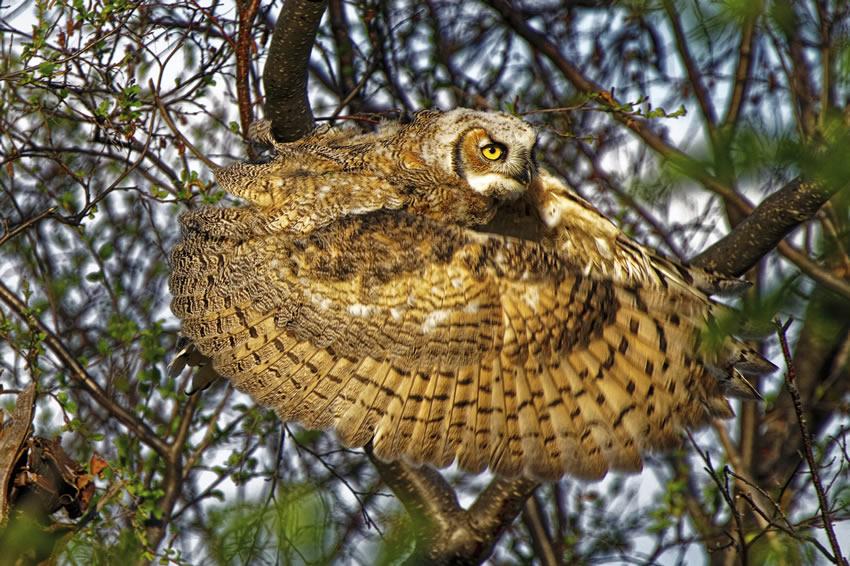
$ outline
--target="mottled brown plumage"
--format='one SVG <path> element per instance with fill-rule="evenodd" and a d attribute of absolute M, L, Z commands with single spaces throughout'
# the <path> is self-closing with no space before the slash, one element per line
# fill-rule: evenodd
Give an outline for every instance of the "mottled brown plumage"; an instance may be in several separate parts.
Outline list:
<path fill-rule="evenodd" d="M 274 158 L 262 164 L 239 163 L 215 172 L 219 184 L 248 203 L 240 208 L 204 208 L 181 216 L 183 240 L 172 252 L 172 307 L 192 345 L 183 350 L 184 356 L 209 356 L 214 370 L 288 421 L 297 421 L 310 428 L 334 428 L 343 444 L 356 447 L 372 441 L 376 456 L 444 467 L 457 460 L 463 470 L 554 479 L 566 474 L 598 478 L 609 469 L 639 470 L 642 452 L 673 446 L 682 427 L 704 425 L 712 415 L 732 415 L 724 394 L 751 396 L 755 394 L 735 368 L 761 373 L 773 367 L 753 351 L 728 337 L 710 351 L 699 338 L 718 310 L 707 294 L 736 287 L 734 281 L 678 264 L 632 242 L 589 205 L 536 165 L 534 129 L 510 116 L 459 109 L 448 113 L 422 112 L 410 124 L 385 124 L 377 133 L 363 134 L 325 128 L 293 144 L 274 144 Z M 478 231 L 500 211 L 521 201 L 532 210 L 533 241 Z"/>

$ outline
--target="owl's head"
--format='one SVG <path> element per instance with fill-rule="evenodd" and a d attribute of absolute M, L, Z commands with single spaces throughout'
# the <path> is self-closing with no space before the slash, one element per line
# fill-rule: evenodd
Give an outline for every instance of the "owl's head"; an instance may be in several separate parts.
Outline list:
<path fill-rule="evenodd" d="M 513 200 L 525 192 L 537 169 L 534 152 L 537 136 L 533 127 L 517 118 L 504 114 L 459 108 L 448 112 L 422 112 L 414 120 L 427 122 L 430 135 L 424 135 L 422 156 L 428 164 L 465 180 L 474 192 L 500 200 Z"/>

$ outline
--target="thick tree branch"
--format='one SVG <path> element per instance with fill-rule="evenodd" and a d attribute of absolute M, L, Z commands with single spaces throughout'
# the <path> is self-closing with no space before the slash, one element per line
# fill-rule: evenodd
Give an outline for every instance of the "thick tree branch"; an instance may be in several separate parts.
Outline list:
<path fill-rule="evenodd" d="M 391 488 L 417 524 L 417 535 L 430 536 L 430 533 L 443 532 L 455 521 L 455 516 L 463 511 L 458 504 L 455 493 L 439 472 L 427 466 L 417 469 L 398 461 L 385 462 L 374 456 L 369 445 L 364 449 L 386 483 Z M 427 493 L 429 497 L 422 497 Z"/>
<path fill-rule="evenodd" d="M 497 538 L 509 526 L 513 519 L 521 510 L 526 500 L 540 484 L 534 480 L 522 477 L 514 479 L 507 479 L 496 477 L 479 496 L 469 510 L 477 531 L 489 533 L 491 537 Z"/>
<path fill-rule="evenodd" d="M 268 58 L 262 75 L 266 94 L 265 117 L 272 122 L 272 133 L 278 141 L 285 142 L 297 140 L 312 130 L 315 123 L 307 93 L 308 64 L 317 30 L 328 0 L 286 0 L 281 10 L 271 43 Z"/>
<path fill-rule="evenodd" d="M 523 478 L 512 480 L 495 478 L 479 496 L 473 505 L 467 510 L 460 507 L 455 492 L 438 471 L 428 466 L 416 469 L 401 462 L 383 462 L 372 455 L 368 446 L 366 450 L 382 478 L 399 499 L 413 520 L 417 544 L 413 553 L 405 563 L 411 565 L 478 565 L 488 558 L 504 531 L 523 508 L 525 502 L 539 484 L 535 481 Z"/>
<path fill-rule="evenodd" d="M 752 267 L 766 254 L 780 243 L 785 236 L 798 226 L 812 218 L 819 209 L 835 194 L 845 187 L 835 186 L 827 188 L 820 184 L 807 182 L 798 177 L 766 198 L 758 207 L 743 211 L 749 215 L 733 231 L 692 260 L 694 265 L 715 270 L 721 273 L 737 276 L 742 274 Z"/>

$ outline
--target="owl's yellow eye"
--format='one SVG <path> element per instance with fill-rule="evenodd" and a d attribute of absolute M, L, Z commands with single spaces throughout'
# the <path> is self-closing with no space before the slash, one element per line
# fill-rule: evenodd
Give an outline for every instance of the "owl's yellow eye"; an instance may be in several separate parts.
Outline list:
<path fill-rule="evenodd" d="M 496 143 L 492 143 L 482 147 L 480 151 L 484 158 L 488 160 L 495 161 L 500 159 L 504 156 L 506 152 L 506 147 L 502 144 Z"/>

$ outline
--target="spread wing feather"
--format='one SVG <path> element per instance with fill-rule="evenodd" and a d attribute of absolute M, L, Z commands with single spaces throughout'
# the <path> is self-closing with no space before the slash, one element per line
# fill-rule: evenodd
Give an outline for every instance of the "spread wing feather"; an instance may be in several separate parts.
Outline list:
<path fill-rule="evenodd" d="M 534 242 L 477 233 L 400 212 L 376 212 L 339 220 L 306 236 L 281 232 L 250 207 L 237 209 L 205 209 L 182 216 L 184 239 L 173 251 L 172 309 L 183 321 L 183 331 L 217 371 L 261 403 L 275 408 L 282 418 L 318 428 L 334 427 L 344 445 L 360 446 L 372 440 L 377 457 L 444 466 L 456 460 L 462 469 L 478 472 L 487 467 L 502 475 L 554 479 L 566 473 L 597 478 L 610 469 L 640 469 L 640 452 L 675 444 L 680 427 L 704 424 L 711 416 L 731 414 L 721 384 L 698 355 L 697 336 L 715 308 L 704 295 L 672 285 L 665 289 L 645 283 L 599 279 L 575 269 L 574 260 Z"/>

